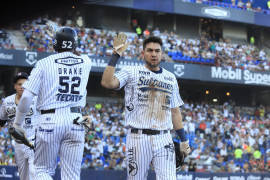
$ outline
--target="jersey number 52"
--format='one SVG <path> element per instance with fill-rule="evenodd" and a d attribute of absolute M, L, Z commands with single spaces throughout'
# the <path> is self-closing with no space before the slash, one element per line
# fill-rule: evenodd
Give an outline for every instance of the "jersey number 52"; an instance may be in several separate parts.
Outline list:
<path fill-rule="evenodd" d="M 79 87 L 81 82 L 81 78 L 79 77 L 60 76 L 59 79 L 59 83 L 61 87 L 61 88 L 58 89 L 60 93 L 67 93 L 76 94 L 80 94 L 80 92 L 76 89 Z"/>

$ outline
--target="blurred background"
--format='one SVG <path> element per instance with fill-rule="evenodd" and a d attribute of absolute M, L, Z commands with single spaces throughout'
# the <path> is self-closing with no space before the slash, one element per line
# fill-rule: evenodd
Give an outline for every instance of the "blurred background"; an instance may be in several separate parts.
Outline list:
<path fill-rule="evenodd" d="M 92 119 L 91 130 L 86 134 L 84 157 L 82 163 L 82 179 L 125 179 L 125 140 L 124 115 L 125 105 L 123 101 L 124 94 L 123 90 L 119 91 L 108 90 L 100 86 L 102 72 L 107 64 L 108 57 L 112 54 L 112 44 L 113 36 L 120 32 L 126 33 L 131 44 L 117 66 L 118 70 L 127 66 L 143 65 L 141 53 L 142 49 L 142 41 L 149 36 L 159 36 L 163 42 L 162 66 L 175 74 L 178 80 L 181 96 L 185 103 L 181 108 L 184 126 L 192 151 L 178 175 L 178 179 L 228 178 L 233 179 L 270 179 L 270 140 L 269 136 L 270 122 L 270 0 L 83 0 L 54 1 L 45 1 L 9 2 L 1 7 L 0 30 L 0 95 L 1 99 L 15 92 L 12 85 L 14 75 L 21 70 L 30 73 L 36 61 L 55 52 L 52 46 L 53 32 L 50 27 L 63 26 L 71 26 L 78 32 L 78 52 L 88 55 L 92 61 L 93 65 L 87 88 L 88 93 L 87 104 L 84 110 L 84 115 L 90 115 Z M 7 128 L 0 128 L 0 179 L 9 178 L 14 179 L 18 178 L 15 164 L 13 147 L 14 143 L 7 132 Z M 149 179 L 155 179 L 154 172 L 150 171 Z M 59 171 L 54 178 L 59 179 Z M 175 142 L 179 140 L 173 135 Z"/>

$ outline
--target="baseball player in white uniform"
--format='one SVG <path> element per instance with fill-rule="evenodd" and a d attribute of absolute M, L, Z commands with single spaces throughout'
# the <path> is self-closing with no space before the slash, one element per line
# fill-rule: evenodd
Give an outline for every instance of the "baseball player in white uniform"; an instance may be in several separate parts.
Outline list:
<path fill-rule="evenodd" d="M 14 79 L 14 87 L 16 91 L 16 93 L 5 98 L 1 107 L 0 112 L 0 120 L 5 121 L 7 121 L 9 127 L 10 126 L 11 126 L 14 121 L 15 117 L 16 109 L 18 103 L 21 98 L 23 91 L 24 91 L 22 87 L 23 83 L 28 79 L 28 74 L 24 72 L 18 72 Z M 18 167 L 19 175 L 21 180 L 33 180 L 34 178 L 35 171 L 34 164 L 34 151 L 28 147 L 23 144 L 16 143 L 14 148 L 15 150 L 15 157 L 16 163 Z M 34 98 L 31 102 L 29 111 L 27 111 L 26 115 L 22 123 L 22 127 L 25 131 L 26 136 L 30 141 L 34 142 L 35 133 L 35 129 L 36 123 L 35 125 L 36 105 L 36 98 Z"/>
<path fill-rule="evenodd" d="M 159 66 L 161 60 L 162 50 L 162 42 L 160 38 L 156 37 L 150 37 L 143 42 L 143 49 L 142 54 L 145 61 L 145 66 L 130 67 L 122 69 L 115 74 L 115 66 L 118 59 L 122 53 L 127 47 L 125 34 L 120 34 L 114 38 L 114 53 L 110 61 L 103 74 L 101 84 L 105 87 L 111 89 L 119 89 L 125 86 L 125 122 L 128 129 L 127 140 L 126 139 L 127 152 L 126 156 L 127 160 L 127 174 L 129 180 L 143 180 L 147 179 L 148 171 L 151 163 L 156 173 L 157 180 L 176 180 L 176 175 L 175 152 L 170 130 L 175 129 L 181 140 L 181 149 L 186 155 L 190 153 L 190 148 L 185 136 L 182 122 L 182 118 L 179 106 L 184 105 L 179 93 L 178 84 L 174 74 Z"/>
<path fill-rule="evenodd" d="M 76 32 L 71 27 L 62 27 L 56 32 L 54 44 L 54 48 L 58 53 L 47 57 L 38 61 L 32 71 L 28 79 L 23 86 L 25 90 L 23 94 L 16 113 L 15 128 L 19 128 L 27 110 L 30 102 L 34 95 L 38 95 L 37 105 L 37 109 L 40 114 L 37 118 L 39 125 L 37 128 L 36 140 L 35 157 L 34 163 L 36 168 L 36 180 L 52 180 L 57 164 L 57 156 L 60 156 L 61 180 L 79 180 L 84 147 L 84 126 L 74 124 L 74 119 L 78 117 L 82 119 L 81 110 L 86 104 L 86 88 L 91 67 L 91 61 L 87 55 L 78 55 L 75 50 L 77 38 Z"/>

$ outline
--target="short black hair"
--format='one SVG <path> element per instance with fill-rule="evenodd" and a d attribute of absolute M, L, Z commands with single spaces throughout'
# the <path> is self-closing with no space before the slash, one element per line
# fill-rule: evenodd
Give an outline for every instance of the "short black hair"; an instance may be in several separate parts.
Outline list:
<path fill-rule="evenodd" d="M 17 83 L 18 80 L 21 79 L 28 79 L 28 74 L 25 72 L 18 72 L 14 78 L 14 84 Z"/>
<path fill-rule="evenodd" d="M 146 45 L 150 43 L 156 43 L 160 44 L 161 48 L 162 48 L 163 43 L 162 42 L 161 38 L 160 38 L 156 36 L 151 36 L 149 37 L 143 41 L 143 49 L 145 49 Z"/>

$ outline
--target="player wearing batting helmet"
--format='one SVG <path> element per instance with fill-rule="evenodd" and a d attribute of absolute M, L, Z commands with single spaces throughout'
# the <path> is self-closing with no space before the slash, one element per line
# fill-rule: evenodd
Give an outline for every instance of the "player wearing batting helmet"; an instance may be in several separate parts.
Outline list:
<path fill-rule="evenodd" d="M 5 98 L 1 107 L 0 112 L 0 121 L 7 120 L 10 127 L 12 122 L 13 123 L 17 109 L 17 107 L 24 91 L 22 86 L 28 78 L 28 74 L 24 72 L 18 72 L 14 78 L 14 88 L 16 91 L 16 93 L 12 95 Z M 11 135 L 16 141 L 14 149 L 15 149 L 15 157 L 16 163 L 18 167 L 19 175 L 21 180 L 33 180 L 35 175 L 34 160 L 34 154 L 33 150 L 29 147 L 23 144 L 23 142 L 15 137 L 13 133 Z M 21 132 L 22 137 L 29 140 L 33 143 L 34 139 L 35 129 L 35 119 L 34 119 L 36 112 L 36 98 L 32 98 L 34 99 L 30 103 L 30 107 L 27 112 L 20 127 L 19 126 L 17 132 Z"/>
<path fill-rule="evenodd" d="M 68 27 L 64 27 L 62 28 L 56 32 L 54 39 L 53 46 L 55 50 L 55 51 L 59 52 L 68 51 L 74 50 L 76 46 L 77 36 L 77 34 L 72 28 Z"/>
<path fill-rule="evenodd" d="M 35 68 L 31 72 L 29 78 L 23 86 L 25 89 L 18 107 L 20 111 L 16 113 L 14 128 L 17 128 L 21 123 L 29 106 L 28 102 L 36 95 L 38 98 L 37 110 L 41 113 L 36 117 L 39 121 L 39 126 L 37 129 L 35 145 L 35 158 L 34 162 L 36 169 L 36 179 L 41 180 L 51 180 L 57 166 L 57 157 L 60 156 L 61 170 L 61 179 L 66 180 L 66 179 L 79 180 L 84 147 L 85 134 L 84 123 L 82 119 L 81 109 L 85 106 L 87 93 L 86 88 L 91 68 L 91 61 L 87 55 L 79 55 L 75 52 L 77 37 L 76 31 L 69 27 L 62 27 L 56 32 L 53 47 L 57 53 L 40 60 L 36 64 Z M 73 122 L 76 118 L 76 123 Z"/>

